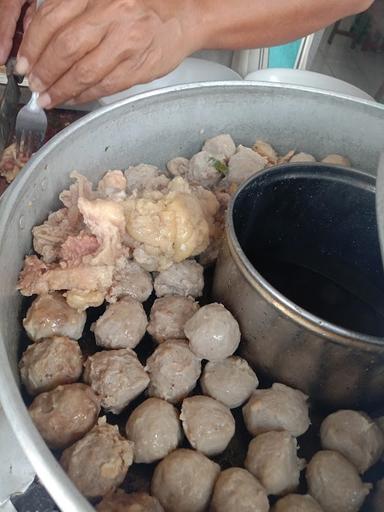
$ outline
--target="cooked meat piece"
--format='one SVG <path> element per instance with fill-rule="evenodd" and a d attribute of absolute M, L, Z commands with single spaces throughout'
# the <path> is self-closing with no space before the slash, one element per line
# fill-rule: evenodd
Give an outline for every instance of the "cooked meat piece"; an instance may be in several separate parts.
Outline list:
<path fill-rule="evenodd" d="M 60 462 L 70 478 L 82 494 L 90 498 L 104 496 L 114 490 L 122 483 L 133 460 L 133 443 L 123 438 L 119 433 L 118 427 L 106 424 L 100 420 L 99 424 L 81 439 L 63 452 Z"/>
<path fill-rule="evenodd" d="M 0 155 L 0 175 L 6 179 L 7 183 L 11 183 L 16 177 L 28 159 L 22 156 L 17 156 L 16 143 L 13 143 L 4 149 L 4 151 Z"/>
<path fill-rule="evenodd" d="M 96 353 L 88 358 L 85 365 L 84 377 L 84 381 L 91 386 L 94 391 L 101 399 L 101 405 L 106 411 L 118 414 L 133 400 L 145 390 L 149 383 L 149 379 L 148 375 L 139 361 L 135 352 L 130 349 L 121 349 L 119 350 L 102 351 Z"/>
<path fill-rule="evenodd" d="M 118 299 L 127 296 L 140 302 L 144 302 L 148 299 L 152 292 L 153 286 L 151 274 L 145 270 L 139 265 L 136 262 L 125 257 L 121 257 L 116 262 L 113 277 L 113 282 L 108 294 L 107 299 L 108 302 L 114 302 Z"/>
<path fill-rule="evenodd" d="M 29 337 L 34 341 L 38 341 L 42 339 L 54 336 L 65 336 L 77 340 L 82 336 L 83 331 L 86 320 L 86 314 L 83 312 L 79 312 L 69 306 L 66 302 L 64 297 L 58 293 L 52 293 L 39 296 L 34 300 L 27 312 L 26 316 L 23 321 L 23 325 Z"/>
<path fill-rule="evenodd" d="M 269 507 L 268 497 L 265 490 L 255 477 L 245 469 L 234 467 L 222 472 L 216 482 L 211 503 L 211 512 L 269 512 Z"/>
<path fill-rule="evenodd" d="M 351 410 L 341 410 L 326 417 L 321 426 L 320 433 L 322 448 L 328 450 L 333 450 L 338 452 L 345 456 L 352 463 L 353 463 L 360 473 L 364 473 L 380 459 L 384 449 L 384 434 L 374 421 L 366 414 Z"/>
<path fill-rule="evenodd" d="M 90 307 L 97 307 L 101 306 L 104 302 L 105 296 L 105 292 L 99 291 L 86 291 L 73 289 L 64 293 L 64 297 L 65 297 L 68 305 L 74 309 L 78 311 L 84 311 Z"/>
<path fill-rule="evenodd" d="M 229 409 L 221 403 L 209 397 L 196 395 L 183 400 L 180 418 L 182 421 L 184 431 L 187 438 L 192 447 L 208 456 L 214 456 L 224 451 L 231 440 L 235 432 L 235 421 Z"/>
<path fill-rule="evenodd" d="M 114 200 L 122 200 L 126 198 L 126 194 L 127 182 L 126 178 L 121 170 L 109 170 L 103 177 L 99 182 L 97 188 L 100 197 L 105 198 L 110 198 Z"/>
<path fill-rule="evenodd" d="M 185 449 L 178 449 L 171 453 L 157 465 L 154 474 L 151 485 L 151 494 L 157 498 L 167 512 L 203 512 L 207 509 L 212 493 L 215 482 L 220 472 L 220 467 L 202 454 L 193 450 Z"/>
<path fill-rule="evenodd" d="M 266 490 L 267 494 L 272 495 L 283 495 L 293 491 L 298 487 L 300 475 L 300 471 L 304 468 L 305 464 L 304 460 L 298 458 L 297 453 L 298 448 L 296 439 L 288 432 L 284 431 L 273 431 L 261 434 L 252 440 L 249 445 L 247 455 L 244 464 L 246 468 L 259 480 Z"/>
<path fill-rule="evenodd" d="M 270 389 L 258 389 L 254 391 L 246 405 L 243 408 L 243 415 L 246 426 L 249 432 L 254 436 L 264 432 L 275 430 L 286 430 L 296 437 L 305 433 L 308 429 L 310 425 L 308 410 L 307 396 L 300 391 L 278 383 L 274 383 Z"/>
<path fill-rule="evenodd" d="M 201 373 L 201 361 L 190 350 L 187 343 L 180 340 L 170 340 L 161 344 L 147 360 L 146 369 L 150 376 L 149 395 L 164 399 L 172 403 L 177 403 L 188 395 L 195 387 L 198 379 Z"/>
<path fill-rule="evenodd" d="M 68 190 L 65 190 L 58 196 L 64 205 L 68 210 L 68 219 L 70 220 L 71 224 L 84 227 L 83 219 L 78 207 L 78 202 L 79 198 L 84 198 L 91 200 L 97 197 L 97 195 L 93 190 L 93 185 L 87 178 L 75 171 L 70 173 L 70 178 L 76 182 L 71 184 Z"/>
<path fill-rule="evenodd" d="M 224 176 L 217 167 L 222 163 L 206 151 L 201 151 L 193 156 L 190 161 L 186 174 L 186 178 L 191 184 L 200 185 L 206 188 L 214 187 Z"/>
<path fill-rule="evenodd" d="M 202 294 L 204 286 L 203 268 L 200 264 L 193 260 L 187 260 L 180 263 L 176 263 L 171 266 L 157 275 L 154 281 L 154 286 L 157 297 L 161 297 L 167 295 L 178 295 L 196 297 L 200 297 Z"/>
<path fill-rule="evenodd" d="M 323 510 L 317 502 L 309 495 L 290 494 L 278 500 L 274 507 L 272 508 L 272 512 L 323 512 Z"/>
<path fill-rule="evenodd" d="M 140 164 L 136 166 L 131 166 L 124 172 L 127 182 L 127 192 L 131 195 L 134 191 L 153 190 L 160 190 L 167 187 L 169 179 L 161 170 L 152 165 Z"/>
<path fill-rule="evenodd" d="M 351 167 L 351 163 L 348 158 L 345 157 L 340 155 L 334 154 L 330 154 L 320 161 L 323 163 L 335 165 L 338 165 L 346 167 Z"/>
<path fill-rule="evenodd" d="M 153 305 L 150 314 L 150 322 L 148 326 L 148 332 L 159 344 L 169 339 L 185 339 L 184 328 L 186 322 L 198 311 L 199 306 L 192 298 L 188 297 L 173 295 L 175 296 L 167 296 L 157 299 Z"/>
<path fill-rule="evenodd" d="M 45 391 L 49 391 L 60 385 L 68 384 L 76 382 L 81 376 L 83 367 L 82 366 L 83 360 L 81 351 L 78 342 L 66 337 L 54 336 L 33 345 L 29 346 L 22 356 L 19 365 L 21 379 L 29 394 L 34 395 Z"/>
<path fill-rule="evenodd" d="M 185 334 L 189 341 L 191 350 L 199 357 L 211 361 L 220 361 L 232 355 L 236 350 L 240 342 L 240 331 L 238 323 L 229 311 L 221 304 L 214 303 L 201 307 L 186 323 L 184 329 Z"/>
<path fill-rule="evenodd" d="M 236 150 L 236 146 L 232 138 L 229 134 L 221 134 L 209 139 L 208 139 L 202 147 L 202 151 L 205 151 L 218 160 L 228 159 L 235 154 Z"/>
<path fill-rule="evenodd" d="M 383 479 L 379 481 L 378 481 L 372 501 L 372 511 L 370 512 L 382 512 L 383 510 L 384 498 L 384 479 Z"/>
<path fill-rule="evenodd" d="M 59 252 L 60 265 L 64 268 L 67 266 L 80 266 L 83 261 L 84 256 L 94 255 L 100 247 L 100 244 L 95 236 L 83 230 L 75 236 L 69 235 L 61 246 Z"/>
<path fill-rule="evenodd" d="M 158 398 L 149 398 L 142 403 L 133 411 L 128 420 L 126 426 L 126 435 L 134 444 L 134 461 L 137 463 L 151 463 L 160 460 L 177 448 L 182 438 L 182 431 L 180 422 L 178 416 L 178 412 L 174 406 L 167 402 Z"/>
<path fill-rule="evenodd" d="M 95 425 L 100 409 L 100 400 L 89 386 L 80 383 L 57 386 L 54 390 L 42 393 L 35 398 L 29 408 L 29 412 L 34 423 L 47 444 L 52 448 L 64 448 L 68 446 L 79 439 Z"/>
<path fill-rule="evenodd" d="M 230 183 L 235 183 L 240 184 L 251 176 L 264 169 L 267 165 L 267 160 L 251 149 L 240 145 L 237 150 L 236 154 L 231 157 L 228 165 L 229 171 L 227 176 Z"/>
<path fill-rule="evenodd" d="M 258 139 L 252 149 L 262 157 L 266 159 L 270 165 L 276 165 L 278 162 L 278 156 L 275 150 L 272 146 L 272 145 L 266 142 Z"/>
<path fill-rule="evenodd" d="M 356 469 L 344 456 L 336 452 L 325 450 L 316 453 L 308 465 L 306 475 L 309 493 L 315 498 L 325 512 L 358 512 L 373 485 L 362 482 Z"/>
<path fill-rule="evenodd" d="M 221 361 L 213 362 L 208 362 L 204 369 L 200 382 L 204 394 L 208 395 L 230 408 L 235 408 L 240 406 L 248 399 L 259 383 L 256 375 L 245 360 L 239 357 L 232 356 Z"/>
<path fill-rule="evenodd" d="M 107 306 L 105 313 L 93 324 L 91 328 L 95 334 L 96 344 L 103 347 L 111 349 L 116 348 L 133 348 L 137 346 L 145 334 L 148 322 L 144 309 L 141 303 L 130 298 L 126 297 L 115 303 Z"/>
<path fill-rule="evenodd" d="M 293 155 L 291 159 L 288 161 L 291 163 L 310 162 L 316 162 L 316 159 L 310 154 L 309 154 L 301 152 L 300 153 Z"/>
<path fill-rule="evenodd" d="M 176 157 L 168 162 L 167 164 L 167 168 L 169 172 L 173 177 L 180 176 L 184 177 L 187 172 L 189 168 L 189 160 L 183 157 Z"/>
<path fill-rule="evenodd" d="M 97 512 L 164 512 L 164 509 L 156 498 L 142 492 L 138 492 L 127 494 L 119 488 L 117 491 L 103 498 L 103 499 L 96 507 Z"/>

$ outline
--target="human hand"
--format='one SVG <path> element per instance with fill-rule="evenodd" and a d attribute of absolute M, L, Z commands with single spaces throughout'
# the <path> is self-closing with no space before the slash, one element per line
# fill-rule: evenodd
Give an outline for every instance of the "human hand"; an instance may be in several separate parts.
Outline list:
<path fill-rule="evenodd" d="M 69 100 L 73 103 L 83 103 L 128 88 L 136 84 L 151 81 L 171 71 L 188 55 L 200 48 L 198 27 L 199 22 L 194 0 L 100 0 L 46 0 L 31 21 L 19 51 L 16 69 L 19 73 L 28 75 L 31 89 L 40 93 L 40 104 L 46 109 Z"/>
<path fill-rule="evenodd" d="M 17 23 L 23 6 L 28 0 L 0 0 L 0 11 L 1 15 L 0 20 L 0 65 L 5 64 L 12 48 L 14 34 L 15 32 Z M 24 25 L 26 27 L 27 15 L 24 20 Z M 31 10 L 29 14 L 33 14 Z"/>

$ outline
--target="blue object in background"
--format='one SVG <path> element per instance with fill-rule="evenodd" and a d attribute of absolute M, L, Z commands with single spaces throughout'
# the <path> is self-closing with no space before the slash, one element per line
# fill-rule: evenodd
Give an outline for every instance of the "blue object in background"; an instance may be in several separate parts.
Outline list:
<path fill-rule="evenodd" d="M 291 69 L 295 68 L 296 61 L 299 53 L 302 42 L 302 39 L 291 42 L 287 44 L 273 47 L 269 48 L 268 68 L 287 68 Z"/>

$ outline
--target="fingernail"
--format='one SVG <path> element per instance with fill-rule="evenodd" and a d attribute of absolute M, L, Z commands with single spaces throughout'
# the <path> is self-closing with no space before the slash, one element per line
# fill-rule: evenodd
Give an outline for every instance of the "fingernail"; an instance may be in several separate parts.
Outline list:
<path fill-rule="evenodd" d="M 38 104 L 39 104 L 41 108 L 48 108 L 51 103 L 51 98 L 49 94 L 48 93 L 44 93 L 38 97 Z"/>
<path fill-rule="evenodd" d="M 30 89 L 34 92 L 41 92 L 45 90 L 46 88 L 39 78 L 32 74 L 28 76 L 28 81 Z"/>
<path fill-rule="evenodd" d="M 29 67 L 29 65 L 28 60 L 24 57 L 18 57 L 16 62 L 15 69 L 16 73 L 20 75 L 26 75 L 28 71 Z"/>

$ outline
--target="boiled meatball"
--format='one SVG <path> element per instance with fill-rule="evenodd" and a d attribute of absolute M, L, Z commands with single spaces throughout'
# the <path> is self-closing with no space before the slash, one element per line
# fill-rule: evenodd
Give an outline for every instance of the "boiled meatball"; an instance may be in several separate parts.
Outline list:
<path fill-rule="evenodd" d="M 249 432 L 254 436 L 264 432 L 275 430 L 286 430 L 296 437 L 305 433 L 308 429 L 310 425 L 310 421 L 308 411 L 307 396 L 300 391 L 276 382 L 270 389 L 255 390 L 247 403 L 243 408 L 243 415 L 246 426 Z"/>
<path fill-rule="evenodd" d="M 259 382 L 256 375 L 245 360 L 239 357 L 234 356 L 217 362 L 208 362 L 204 369 L 200 382 L 203 392 L 221 402 L 229 408 L 235 408 L 240 406 L 248 399 L 252 392 L 258 386 Z"/>
<path fill-rule="evenodd" d="M 167 512 L 204 512 L 209 504 L 215 482 L 220 472 L 220 467 L 202 454 L 193 450 L 185 449 L 178 449 L 170 454 L 157 465 L 153 477 L 151 485 L 151 494 L 157 498 Z"/>
<path fill-rule="evenodd" d="M 153 165 L 144 164 L 140 164 L 136 166 L 130 166 L 125 172 L 125 176 L 127 183 L 127 192 L 131 194 L 136 191 L 153 190 L 160 190 L 168 186 L 169 179 L 162 171 Z"/>
<path fill-rule="evenodd" d="M 194 388 L 201 373 L 201 362 L 189 348 L 186 342 L 175 340 L 170 340 L 160 345 L 148 359 L 146 369 L 150 376 L 149 395 L 161 398 L 172 403 L 177 403 L 188 395 Z"/>
<path fill-rule="evenodd" d="M 174 406 L 163 400 L 156 398 L 149 398 L 137 407 L 130 416 L 126 425 L 126 432 L 127 438 L 134 442 L 134 459 L 136 463 L 151 463 L 159 460 L 163 458 L 172 451 L 176 449 L 182 438 L 182 431 L 177 411 Z"/>
<path fill-rule="evenodd" d="M 189 161 L 187 158 L 181 157 L 177 157 L 167 162 L 167 169 L 171 175 L 175 177 L 180 176 L 184 177 L 187 172 L 189 167 Z"/>
<path fill-rule="evenodd" d="M 147 331 L 159 344 L 169 339 L 185 339 L 184 330 L 185 323 L 198 311 L 199 306 L 191 297 L 175 296 L 162 297 L 156 300 L 153 305 L 150 314 L 150 322 Z"/>
<path fill-rule="evenodd" d="M 331 154 L 327 156 L 320 162 L 328 164 L 337 165 L 338 165 L 346 167 L 350 167 L 351 163 L 348 158 L 345 157 L 337 154 Z"/>
<path fill-rule="evenodd" d="M 133 461 L 133 443 L 125 439 L 119 434 L 118 428 L 102 421 L 80 440 L 63 452 L 60 462 L 70 478 L 82 494 L 90 498 L 94 497 L 103 496 L 117 488 L 123 481 Z"/>
<path fill-rule="evenodd" d="M 96 344 L 109 349 L 120 348 L 133 348 L 137 346 L 145 334 L 148 322 L 144 309 L 141 303 L 130 298 L 124 298 L 114 304 L 110 304 L 103 315 L 93 324 L 92 329 L 95 335 Z"/>
<path fill-rule="evenodd" d="M 325 450 L 317 452 L 308 465 L 306 475 L 309 492 L 318 502 L 325 512 L 357 512 L 363 503 L 371 488 L 371 484 L 363 484 L 356 469 L 345 457 L 337 452 Z"/>
<path fill-rule="evenodd" d="M 323 422 L 320 430 L 321 442 L 323 449 L 337 451 L 343 455 L 354 464 L 360 473 L 364 473 L 379 460 L 383 452 L 384 446 L 384 434 L 374 421 L 366 414 L 351 410 L 341 410 L 328 416 Z"/>
<path fill-rule="evenodd" d="M 68 384 L 76 382 L 80 377 L 83 369 L 82 364 L 83 360 L 81 351 L 78 342 L 70 339 L 67 337 L 54 336 L 33 345 L 29 346 L 23 354 L 19 364 L 21 379 L 29 394 L 34 395 L 54 389 L 58 385 Z"/>
<path fill-rule="evenodd" d="M 300 471 L 304 468 L 305 462 L 297 457 L 297 451 L 298 448 L 296 439 L 288 432 L 284 431 L 274 431 L 261 434 L 252 440 L 249 445 L 246 459 L 244 465 L 261 483 L 265 488 L 268 494 L 275 495 L 283 495 L 293 491 L 298 487 L 300 475 Z"/>
<path fill-rule="evenodd" d="M 35 398 L 29 408 L 29 412 L 34 423 L 47 444 L 52 448 L 63 448 L 68 446 L 79 439 L 95 425 L 100 409 L 100 400 L 95 394 L 91 388 L 85 384 L 77 383 L 57 387 L 51 391 L 42 393 Z"/>
<path fill-rule="evenodd" d="M 157 499 L 143 492 L 139 492 L 127 494 L 119 488 L 116 492 L 105 497 L 103 499 L 96 507 L 97 512 L 164 512 L 164 510 Z"/>
<path fill-rule="evenodd" d="M 196 395 L 183 400 L 180 418 L 182 421 L 184 431 L 187 438 L 192 447 L 208 456 L 217 455 L 225 450 L 232 438 L 235 432 L 235 421 L 229 409 L 221 403 L 209 397 Z"/>
<path fill-rule="evenodd" d="M 221 134 L 206 140 L 201 150 L 208 152 L 210 155 L 219 160 L 229 159 L 236 151 L 236 146 L 230 134 Z"/>
<path fill-rule="evenodd" d="M 316 162 L 316 160 L 311 154 L 303 153 L 305 152 L 301 152 L 296 154 L 288 161 L 291 163 L 306 163 L 306 162 L 310 163 L 312 162 Z"/>
<path fill-rule="evenodd" d="M 323 510 L 317 502 L 309 495 L 290 494 L 278 500 L 274 507 L 273 506 L 272 512 L 323 512 Z"/>
<path fill-rule="evenodd" d="M 240 331 L 238 323 L 232 315 L 223 305 L 217 303 L 213 303 L 202 307 L 193 315 L 191 319 L 186 322 L 184 329 L 185 334 L 189 341 L 191 350 L 199 357 L 211 361 L 220 361 L 232 355 L 236 350 L 240 342 Z"/>
<path fill-rule="evenodd" d="M 218 160 L 206 151 L 201 151 L 193 156 L 189 162 L 189 166 L 186 173 L 186 177 L 189 182 L 193 184 L 200 185 L 205 188 L 215 187 L 223 177 L 223 175 L 216 167 Z"/>
<path fill-rule="evenodd" d="M 77 340 L 81 337 L 86 320 L 86 313 L 83 311 L 80 312 L 70 307 L 63 296 L 58 293 L 52 293 L 39 296 L 35 299 L 30 307 L 24 320 L 23 325 L 29 337 L 34 341 L 38 341 L 42 339 L 54 336 L 66 336 L 72 339 Z"/>
<path fill-rule="evenodd" d="M 267 166 L 268 160 L 249 148 L 240 145 L 237 149 L 236 154 L 231 157 L 228 164 L 229 170 L 227 177 L 229 182 L 239 184 L 263 169 Z"/>
<path fill-rule="evenodd" d="M 118 350 L 102 351 L 96 353 L 88 358 L 85 366 L 84 379 L 101 399 L 101 404 L 104 409 L 115 414 L 119 414 L 128 404 L 138 396 L 147 388 L 149 381 L 149 377 L 138 359 L 136 354 L 130 349 L 120 349 Z"/>
<path fill-rule="evenodd" d="M 154 281 L 154 288 L 157 296 L 160 297 L 167 295 L 177 295 L 195 297 L 199 297 L 202 295 L 204 286 L 203 267 L 194 260 L 186 260 L 179 263 L 175 263 L 168 268 L 157 275 Z"/>
<path fill-rule="evenodd" d="M 211 512 L 269 512 L 269 507 L 268 498 L 264 488 L 253 475 L 244 469 L 240 468 L 231 468 L 222 472 L 216 482 L 211 503 Z"/>
<path fill-rule="evenodd" d="M 116 302 L 117 299 L 127 296 L 140 302 L 145 302 L 150 296 L 153 290 L 153 286 L 151 274 L 144 269 L 134 261 L 123 257 L 117 260 L 113 275 L 113 282 L 108 294 L 107 297 L 108 302 Z"/>
<path fill-rule="evenodd" d="M 271 144 L 262 140 L 257 140 L 252 149 L 262 157 L 265 158 L 270 165 L 275 165 L 277 164 L 279 159 L 278 155 L 276 151 Z"/>

